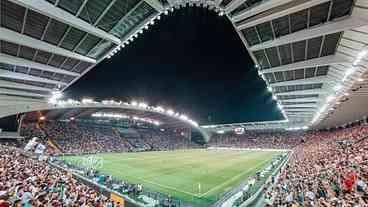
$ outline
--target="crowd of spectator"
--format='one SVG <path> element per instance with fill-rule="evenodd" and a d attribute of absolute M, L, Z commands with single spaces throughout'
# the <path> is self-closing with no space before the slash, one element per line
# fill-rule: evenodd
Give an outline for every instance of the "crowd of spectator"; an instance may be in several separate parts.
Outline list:
<path fill-rule="evenodd" d="M 290 149 L 296 146 L 302 142 L 305 136 L 305 132 L 295 132 L 293 131 L 279 132 L 246 131 L 242 134 L 237 134 L 233 133 L 229 134 L 215 134 L 210 138 L 209 146 L 216 147 L 228 147 L 249 148 L 254 148 L 277 149 Z"/>
<path fill-rule="evenodd" d="M 0 145 L 15 147 L 18 147 L 19 148 L 23 146 L 24 141 L 22 140 L 17 139 L 13 138 L 5 139 L 2 138 L 0 141 Z"/>
<path fill-rule="evenodd" d="M 18 140 L 16 148 L 17 147 L 23 148 L 27 144 L 29 140 L 35 137 L 39 138 L 38 139 L 38 142 L 46 146 L 46 152 L 49 154 L 54 154 L 58 152 L 52 147 L 48 145 L 48 138 L 46 133 L 45 132 L 38 123 L 32 122 L 30 123 L 26 123 L 21 126 L 21 128 L 20 135 L 25 138 L 21 140 Z"/>
<path fill-rule="evenodd" d="M 33 159 L 25 155 L 18 149 L 0 145 L 0 207 L 7 207 L 11 206 L 20 207 L 92 207 L 122 207 L 122 204 L 113 202 L 106 197 L 98 193 L 91 188 L 79 182 L 69 174 L 48 165 L 47 163 Z"/>
<path fill-rule="evenodd" d="M 246 132 L 240 135 L 232 134 L 219 134 L 212 136 L 208 146 L 225 147 L 294 149 L 290 159 L 284 170 L 280 173 L 278 181 L 265 191 L 266 205 L 271 206 L 323 206 L 362 207 L 368 205 L 368 125 L 364 124 L 326 131 L 290 132 Z M 179 135 L 175 136 L 167 132 L 143 129 L 137 130 L 139 136 L 125 137 L 122 133 L 115 131 L 111 128 L 82 125 L 75 123 L 49 122 L 41 126 L 29 124 L 23 130 L 23 134 L 28 136 L 51 137 L 61 146 L 64 152 L 75 153 L 92 153 L 112 151 L 131 151 L 137 148 L 144 148 L 148 150 L 165 150 L 195 147 L 196 145 Z M 36 201 L 36 206 L 42 206 L 42 202 L 67 202 L 78 203 L 100 202 L 104 199 L 93 193 L 91 201 L 91 190 L 85 187 L 81 187 L 69 194 L 55 193 L 52 189 L 59 185 L 60 180 L 69 178 L 57 171 L 49 167 L 37 169 L 45 163 L 27 159 L 18 152 L 2 147 L 0 151 L 0 197 L 11 192 L 15 201 L 24 202 L 28 201 L 34 203 L 40 196 L 40 201 Z M 52 181 L 47 176 L 57 173 L 59 177 Z M 82 193 L 89 195 L 84 199 L 79 196 L 80 188 Z M 71 190 L 76 184 L 72 182 L 72 186 L 68 186 Z M 10 161 L 10 157 L 15 157 L 14 161 Z M 15 173 L 19 171 L 21 175 Z M 15 180 L 19 178 L 20 182 Z"/>
<path fill-rule="evenodd" d="M 133 145 L 137 147 L 142 147 L 148 150 L 169 150 L 180 149 L 195 148 L 200 146 L 196 144 L 189 139 L 185 137 L 180 134 L 163 131 L 154 130 L 146 129 L 140 129 L 136 131 L 138 131 L 139 137 L 127 137 L 128 141 Z"/>
<path fill-rule="evenodd" d="M 48 121 L 48 122 L 42 125 L 42 126 L 48 137 L 53 139 L 61 148 L 64 153 L 72 153 L 76 154 L 83 153 L 89 153 L 112 152 L 119 152 L 128 151 L 131 147 L 128 142 L 113 131 L 112 127 L 95 126 L 83 125 L 73 122 Z"/>
<path fill-rule="evenodd" d="M 316 132 L 312 132 L 305 134 L 305 142 L 294 148 L 293 153 L 285 169 L 280 175 L 278 183 L 266 193 L 266 199 L 269 206 L 323 206 L 328 207 L 332 206 L 351 207 L 363 207 L 368 205 L 368 152 L 368 125 L 359 125 L 353 127 L 331 131 Z"/>
<path fill-rule="evenodd" d="M 75 154 L 88 153 L 115 152 L 141 151 L 156 150 L 167 150 L 193 148 L 200 146 L 181 135 L 176 133 L 150 129 L 135 129 L 136 134 L 125 134 L 112 127 L 91 125 L 74 122 L 48 121 L 43 123 L 33 123 L 23 124 L 21 130 L 21 135 L 25 137 L 27 141 L 33 137 L 37 137 L 46 144 L 49 139 L 54 141 L 63 153 Z"/>

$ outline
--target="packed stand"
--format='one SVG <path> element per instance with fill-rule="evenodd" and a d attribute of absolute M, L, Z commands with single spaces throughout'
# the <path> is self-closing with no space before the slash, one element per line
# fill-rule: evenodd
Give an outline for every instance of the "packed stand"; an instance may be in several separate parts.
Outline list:
<path fill-rule="evenodd" d="M 137 130 L 139 134 L 139 137 L 126 137 L 129 141 L 133 145 L 137 147 L 142 147 L 148 150 L 168 150 L 181 149 L 196 148 L 200 147 L 200 146 L 190 140 L 190 139 L 179 134 L 159 131 L 155 130 L 147 129 L 139 129 L 141 130 Z"/>
<path fill-rule="evenodd" d="M 284 171 L 281 174 L 278 183 L 266 193 L 266 203 L 270 206 L 322 206 L 363 207 L 368 205 L 368 189 L 367 185 L 368 179 L 368 125 L 360 125 L 352 127 L 333 131 L 316 132 L 308 133 L 305 137 L 306 142 L 296 147 L 290 160 Z"/>
<path fill-rule="evenodd" d="M 111 127 L 99 126 L 74 122 L 49 121 L 41 123 L 33 123 L 23 124 L 21 133 L 28 140 L 36 136 L 47 143 L 47 140 L 52 140 L 63 153 L 72 154 L 112 152 L 144 151 L 157 150 L 167 150 L 193 148 L 196 148 L 200 146 L 185 137 L 174 133 L 164 132 L 153 129 L 130 129 L 130 131 L 134 131 L 135 134 L 132 133 L 126 134 L 120 132 L 116 129 Z"/>
<path fill-rule="evenodd" d="M 250 131 L 246 131 L 242 134 L 215 134 L 210 138 L 209 146 L 214 147 L 226 147 L 249 148 L 256 148 L 277 149 L 290 149 L 296 146 L 302 142 L 304 138 L 305 134 L 304 132 L 268 132 Z"/>
<path fill-rule="evenodd" d="M 35 160 L 25 156 L 17 149 L 0 145 L 0 206 L 5 207 L 12 206 L 21 207 L 43 207 L 48 206 L 85 207 L 89 206 L 102 207 L 119 207 L 123 205 L 115 203 L 87 186 L 80 183 L 67 173 L 61 171 L 48 165 L 47 163 Z"/>
<path fill-rule="evenodd" d="M 47 137 L 47 136 L 38 123 L 32 122 L 34 123 L 22 123 L 20 133 L 20 135 L 26 138 L 26 139 L 30 139 L 34 137 L 37 137 L 41 139 L 46 139 Z"/>
<path fill-rule="evenodd" d="M 29 141 L 35 137 L 37 137 L 39 142 L 46 146 L 46 152 L 49 154 L 57 154 L 58 152 L 52 147 L 48 144 L 48 137 L 44 130 L 43 130 L 41 125 L 38 123 L 22 123 L 20 133 L 20 135 L 24 137 L 24 141 L 23 139 L 17 146 L 18 147 L 23 148 Z"/>
<path fill-rule="evenodd" d="M 23 140 L 15 139 L 0 139 L 0 145 L 15 147 L 22 147 L 24 142 Z"/>
<path fill-rule="evenodd" d="M 130 144 L 123 139 L 118 135 L 114 133 L 113 129 L 110 127 L 99 127 L 95 126 L 83 125 L 77 123 L 69 122 L 62 122 L 50 121 L 43 125 L 43 127 L 49 137 L 52 137 L 62 149 L 63 153 L 71 153 L 75 154 L 84 153 L 114 152 L 120 152 L 127 151 L 131 148 Z"/>

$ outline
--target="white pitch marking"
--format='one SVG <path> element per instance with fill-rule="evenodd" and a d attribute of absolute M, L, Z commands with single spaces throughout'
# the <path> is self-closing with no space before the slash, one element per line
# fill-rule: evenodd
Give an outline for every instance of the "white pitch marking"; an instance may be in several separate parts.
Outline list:
<path fill-rule="evenodd" d="M 218 188 L 223 186 L 232 181 L 235 179 L 236 179 L 244 174 L 245 174 L 251 171 L 259 166 L 264 164 L 264 163 L 269 161 L 270 160 L 266 160 L 262 162 L 254 167 L 249 169 L 249 170 L 242 172 L 239 174 L 226 181 L 221 184 L 216 186 L 208 191 L 199 195 L 199 197 L 202 197 L 210 192 L 211 192 L 216 189 L 218 189 Z"/>

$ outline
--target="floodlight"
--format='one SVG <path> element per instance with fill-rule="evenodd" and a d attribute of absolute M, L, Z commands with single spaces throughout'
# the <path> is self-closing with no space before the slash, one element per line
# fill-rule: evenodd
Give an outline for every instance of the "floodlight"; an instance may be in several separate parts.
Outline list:
<path fill-rule="evenodd" d="M 180 118 L 183 120 L 188 120 L 188 117 L 185 115 L 180 115 Z"/>
<path fill-rule="evenodd" d="M 49 103 L 56 104 L 58 100 L 58 99 L 62 98 L 63 95 L 62 92 L 58 91 L 60 90 L 54 90 L 56 91 L 52 91 L 52 95 L 49 100 Z"/>
<path fill-rule="evenodd" d="M 163 107 L 159 106 L 158 106 L 154 109 L 156 110 L 158 110 L 156 111 L 163 113 L 161 112 L 165 112 L 165 109 Z"/>
<path fill-rule="evenodd" d="M 224 130 L 220 130 L 216 132 L 219 134 L 224 134 L 225 133 Z"/>
<path fill-rule="evenodd" d="M 140 102 L 138 106 L 142 108 L 147 108 L 148 106 L 146 103 L 142 102 L 141 103 Z"/>
<path fill-rule="evenodd" d="M 170 115 L 174 115 L 174 111 L 170 109 L 169 109 L 165 112 Z"/>
<path fill-rule="evenodd" d="M 326 100 L 328 102 L 330 102 L 335 99 L 335 96 L 331 95 L 327 97 Z"/>
<path fill-rule="evenodd" d="M 82 103 L 85 104 L 93 103 L 94 102 L 93 99 L 88 98 L 84 98 L 83 100 L 82 98 Z"/>
<path fill-rule="evenodd" d="M 133 106 L 137 106 L 139 104 L 135 101 L 132 101 L 131 104 Z"/>
<path fill-rule="evenodd" d="M 268 86 L 267 88 L 269 92 L 272 92 L 273 91 L 271 86 Z"/>
<path fill-rule="evenodd" d="M 359 60 L 363 59 L 368 53 L 368 50 L 364 49 L 366 50 L 362 50 L 362 51 L 358 53 L 357 58 L 356 56 L 357 60 L 361 61 Z"/>

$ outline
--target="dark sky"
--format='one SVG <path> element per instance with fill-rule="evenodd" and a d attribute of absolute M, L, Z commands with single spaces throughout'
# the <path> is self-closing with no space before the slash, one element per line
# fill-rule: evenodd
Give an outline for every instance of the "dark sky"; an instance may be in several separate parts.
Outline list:
<path fill-rule="evenodd" d="M 263 120 L 270 120 L 281 119 L 281 115 L 267 90 L 264 82 L 258 76 L 253 63 L 240 39 L 227 18 L 218 16 L 215 12 L 200 8 L 183 8 L 163 17 L 135 40 L 111 59 L 102 62 L 64 92 L 66 97 L 78 98 L 89 97 L 99 100 L 113 98 L 117 100 L 129 101 L 133 100 L 144 101 L 152 105 L 158 104 L 167 107 L 171 107 L 182 113 L 186 114 L 201 124 L 212 123 L 230 123 Z"/>

